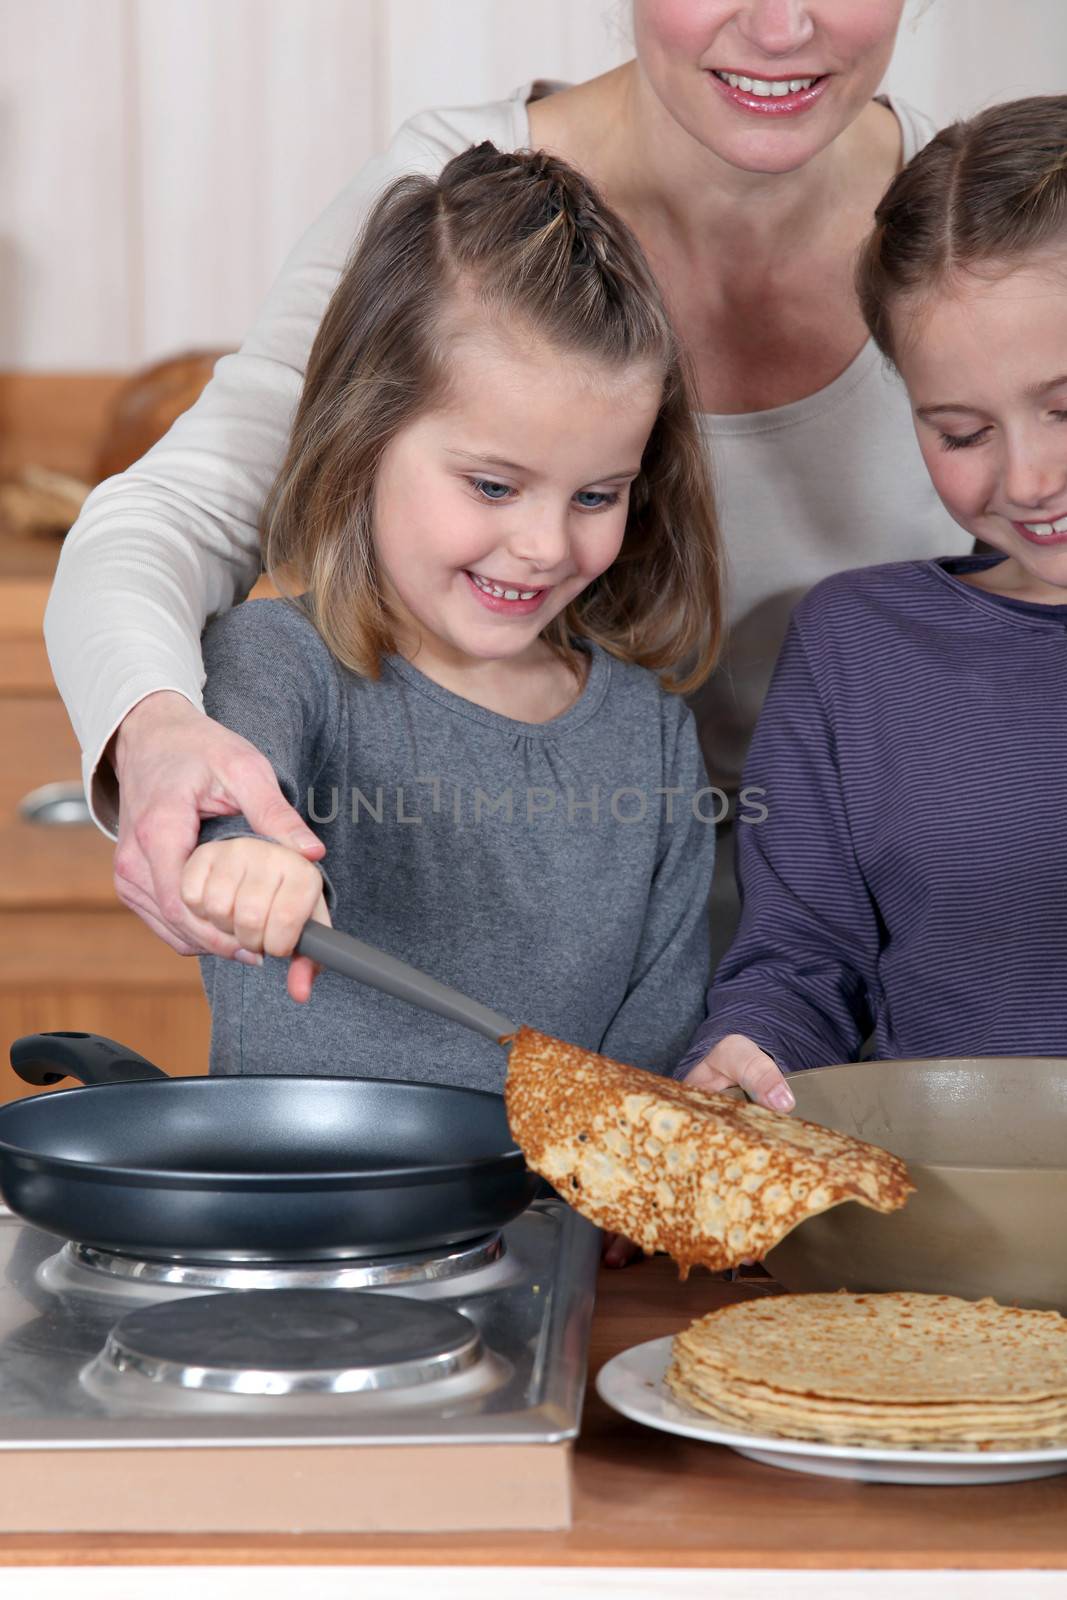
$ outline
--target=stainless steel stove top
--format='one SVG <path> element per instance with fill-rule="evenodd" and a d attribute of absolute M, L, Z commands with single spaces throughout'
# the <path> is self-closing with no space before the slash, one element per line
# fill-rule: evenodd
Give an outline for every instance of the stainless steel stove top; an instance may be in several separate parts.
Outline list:
<path fill-rule="evenodd" d="M 555 1198 L 537 1201 L 499 1237 L 386 1262 L 204 1265 L 138 1261 L 73 1246 L 23 1223 L 0 1205 L 0 1450 L 332 1444 L 559 1443 L 576 1435 L 581 1408 L 598 1251 L 598 1233 Z"/>

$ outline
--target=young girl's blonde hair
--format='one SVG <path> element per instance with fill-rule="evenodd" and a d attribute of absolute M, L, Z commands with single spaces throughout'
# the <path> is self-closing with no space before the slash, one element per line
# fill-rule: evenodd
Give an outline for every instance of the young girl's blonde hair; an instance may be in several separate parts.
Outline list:
<path fill-rule="evenodd" d="M 629 230 L 578 172 L 545 153 L 503 154 L 487 141 L 450 160 L 437 179 L 411 175 L 396 180 L 377 202 L 327 309 L 313 346 L 284 464 L 268 498 L 264 527 L 264 566 L 280 591 L 292 599 L 291 578 L 306 589 L 309 613 L 336 658 L 359 675 L 378 677 L 381 656 L 395 649 L 393 627 L 379 581 L 372 537 L 374 485 L 383 452 L 399 430 L 447 396 L 449 380 L 448 318 L 459 296 L 499 322 L 517 320 L 562 353 L 581 353 L 614 369 L 645 362 L 663 372 L 662 399 L 631 496 L 623 543 L 617 561 L 550 623 L 543 636 L 560 657 L 576 668 L 572 636 L 593 640 L 614 656 L 658 671 L 667 689 L 684 693 L 704 680 L 714 664 L 721 633 L 721 556 L 714 502 L 680 347 L 642 251 Z"/>
<path fill-rule="evenodd" d="M 1003 272 L 1062 237 L 1067 229 L 1067 96 L 1042 96 L 1003 103 L 941 130 L 895 178 L 875 212 L 875 226 L 859 258 L 856 281 L 861 308 L 871 335 L 890 362 L 896 359 L 891 310 L 903 296 L 920 294 L 950 283 L 955 273 Z"/>

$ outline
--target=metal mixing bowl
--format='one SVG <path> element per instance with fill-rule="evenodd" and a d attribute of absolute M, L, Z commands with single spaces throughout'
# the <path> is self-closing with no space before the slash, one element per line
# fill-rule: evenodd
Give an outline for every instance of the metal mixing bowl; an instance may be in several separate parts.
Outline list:
<path fill-rule="evenodd" d="M 868 1061 L 795 1073 L 790 1079 L 800 1117 L 857 1136 L 905 1158 L 916 1191 L 900 1211 L 884 1216 L 852 1202 L 802 1223 L 767 1257 L 766 1267 L 788 1290 L 915 1290 L 1067 1311 L 1067 1058 L 981 1057 L 975 1058 Z"/>

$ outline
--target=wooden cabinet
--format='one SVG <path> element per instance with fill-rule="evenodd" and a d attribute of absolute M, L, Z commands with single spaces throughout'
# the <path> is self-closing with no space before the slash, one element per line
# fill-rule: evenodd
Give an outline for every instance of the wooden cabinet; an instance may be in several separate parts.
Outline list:
<path fill-rule="evenodd" d="M 51 696 L 0 692 L 0 739 L 6 757 L 0 775 L 0 1074 L 0 1102 L 30 1091 L 7 1070 L 6 1053 L 11 1039 L 32 1032 L 65 1028 L 96 1032 L 118 1039 L 174 1074 L 206 1071 L 211 1019 L 195 959 L 179 957 L 118 901 L 112 879 L 113 844 L 93 826 L 41 826 L 18 817 L 19 798 L 43 783 L 79 777 L 79 752 L 65 712 L 53 689 Z"/>
<path fill-rule="evenodd" d="M 112 879 L 113 844 L 93 826 L 45 826 L 20 819 L 17 803 L 30 791 L 48 782 L 79 779 L 81 755 L 52 679 L 40 626 L 59 546 L 47 541 L 12 541 L 0 526 L 0 994 L 0 1102 L 30 1092 L 9 1070 L 7 1054 L 11 1039 L 30 1032 L 61 1029 L 99 1032 L 121 1041 L 173 1074 L 206 1072 L 211 1018 L 195 958 L 179 957 L 118 901 Z M 42 420 L 30 459 L 78 471 L 74 424 L 60 437 L 61 453 L 49 460 L 47 430 Z M 37 400 L 19 413 L 28 420 L 66 414 Z M 100 399 L 111 399 L 115 381 L 101 380 Z M 9 430 L 0 456 L 17 456 Z M 38 394 L 28 378 L 21 385 Z"/>

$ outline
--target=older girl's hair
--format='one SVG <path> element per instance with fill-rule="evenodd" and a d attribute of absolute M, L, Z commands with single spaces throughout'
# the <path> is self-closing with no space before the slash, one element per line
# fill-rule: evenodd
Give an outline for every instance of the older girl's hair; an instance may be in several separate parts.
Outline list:
<path fill-rule="evenodd" d="M 550 623 L 543 636 L 560 657 L 576 668 L 572 635 L 595 641 L 612 655 L 656 670 L 671 691 L 686 692 L 707 677 L 717 655 L 721 626 L 721 556 L 713 496 L 681 350 L 646 260 L 632 233 L 577 171 L 544 153 L 503 154 L 487 141 L 450 160 L 438 177 L 402 176 L 379 198 L 332 298 L 314 342 L 285 460 L 266 504 L 263 541 L 266 571 L 287 599 L 293 577 L 307 590 L 306 607 L 335 657 L 354 672 L 377 678 L 382 655 L 394 650 L 394 627 L 381 590 L 372 537 L 375 478 L 384 451 L 398 431 L 449 393 L 448 319 L 459 295 L 494 319 L 518 319 L 562 352 L 579 352 L 615 368 L 646 361 L 664 374 L 659 410 L 631 494 L 624 539 L 617 561 Z"/>
<path fill-rule="evenodd" d="M 957 272 L 1004 271 L 1063 235 L 1067 227 L 1067 96 L 1043 96 L 1003 103 L 942 130 L 898 173 L 875 212 L 875 226 L 862 249 L 855 281 L 863 315 L 872 336 L 889 361 L 896 360 L 891 312 L 897 299 L 946 285 Z"/>

